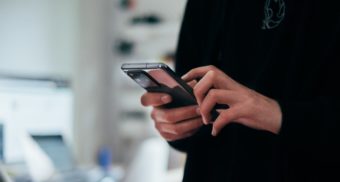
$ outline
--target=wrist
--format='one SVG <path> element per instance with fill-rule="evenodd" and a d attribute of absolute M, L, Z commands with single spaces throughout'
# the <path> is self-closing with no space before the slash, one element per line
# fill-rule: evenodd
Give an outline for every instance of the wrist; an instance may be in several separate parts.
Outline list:
<path fill-rule="evenodd" d="M 281 129 L 282 123 L 282 113 L 281 108 L 278 102 L 274 100 L 272 100 L 272 121 L 270 122 L 271 124 L 270 129 L 269 131 L 275 134 L 279 134 L 279 133 Z"/>

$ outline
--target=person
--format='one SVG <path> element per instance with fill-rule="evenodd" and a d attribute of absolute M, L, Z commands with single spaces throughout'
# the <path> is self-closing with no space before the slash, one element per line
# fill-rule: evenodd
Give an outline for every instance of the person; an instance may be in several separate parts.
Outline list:
<path fill-rule="evenodd" d="M 340 181 L 340 119 L 339 115 L 340 111 L 339 86 L 340 80 L 338 63 L 340 56 L 340 10 L 335 1 L 262 0 L 258 1 L 248 0 L 243 1 L 231 0 L 188 0 L 180 33 L 176 57 L 176 72 L 181 75 L 185 74 L 182 78 L 192 85 L 198 105 L 168 109 L 161 106 L 172 101 L 171 97 L 163 93 L 146 93 L 140 98 L 143 105 L 153 107 L 151 115 L 159 132 L 174 148 L 187 153 L 183 182 L 208 181 L 246 182 L 253 181 L 267 182 L 288 181 Z M 210 113 L 216 103 L 229 105 L 229 109 L 218 109 L 219 117 L 212 122 Z"/>

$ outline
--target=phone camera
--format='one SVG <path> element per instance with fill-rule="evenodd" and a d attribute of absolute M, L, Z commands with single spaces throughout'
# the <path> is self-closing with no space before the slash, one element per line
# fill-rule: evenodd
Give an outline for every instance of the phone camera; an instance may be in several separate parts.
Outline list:
<path fill-rule="evenodd" d="M 145 73 L 141 72 L 139 73 L 129 73 L 130 76 L 141 86 L 145 88 L 154 87 L 158 85 L 150 79 Z"/>

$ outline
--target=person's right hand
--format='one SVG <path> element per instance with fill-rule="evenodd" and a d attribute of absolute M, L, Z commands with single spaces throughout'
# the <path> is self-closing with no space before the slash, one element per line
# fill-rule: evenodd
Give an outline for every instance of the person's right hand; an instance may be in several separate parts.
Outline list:
<path fill-rule="evenodd" d="M 147 92 L 141 97 L 141 101 L 142 105 L 147 106 L 152 106 L 153 108 L 151 114 L 151 118 L 154 120 L 156 129 L 158 130 L 162 137 L 169 141 L 173 141 L 186 138 L 194 134 L 203 124 L 203 122 L 198 110 L 198 106 L 197 105 L 181 107 L 168 109 L 161 106 L 171 102 L 172 98 L 168 95 L 163 93 L 151 93 Z"/>

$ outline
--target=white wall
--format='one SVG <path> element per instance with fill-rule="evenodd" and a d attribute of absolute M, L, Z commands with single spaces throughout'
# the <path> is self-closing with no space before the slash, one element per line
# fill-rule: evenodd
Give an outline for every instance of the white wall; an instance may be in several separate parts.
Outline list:
<path fill-rule="evenodd" d="M 112 146 L 116 139 L 113 120 L 115 108 L 111 103 L 112 87 L 111 72 L 113 68 L 110 47 L 112 42 L 110 28 L 112 20 L 112 12 L 115 0 L 0 0 L 0 74 L 31 76 L 37 77 L 42 76 L 58 76 L 71 80 L 74 97 L 74 128 L 75 150 L 78 161 L 83 164 L 93 164 L 99 147 L 105 144 Z"/>
<path fill-rule="evenodd" d="M 98 1 L 92 0 L 79 0 L 79 38 L 77 56 L 74 72 L 73 85 L 75 96 L 75 122 L 74 126 L 76 145 L 76 151 L 79 162 L 83 164 L 93 164 L 96 159 L 96 155 L 100 147 L 105 145 L 111 147 L 115 150 L 118 137 L 118 133 L 116 125 L 117 121 L 115 113 L 117 111 L 114 98 L 113 79 L 111 76 L 114 69 L 111 49 L 112 39 L 111 24 L 113 20 L 112 13 L 114 4 L 112 0 L 102 0 Z M 117 154 L 113 153 L 114 160 Z"/>
<path fill-rule="evenodd" d="M 75 42 L 77 26 L 75 22 L 76 18 L 76 0 L 59 0 L 55 1 L 51 0 L 0 0 L 0 73 L 6 73 L 20 75 L 56 75 L 66 77 L 70 77 L 73 67 L 72 67 L 75 54 Z"/>
<path fill-rule="evenodd" d="M 136 8 L 135 13 L 137 14 L 152 13 L 156 13 L 160 15 L 164 19 L 171 22 L 174 21 L 181 21 L 182 16 L 183 12 L 183 8 L 185 5 L 187 1 L 185 0 L 136 0 Z"/>

